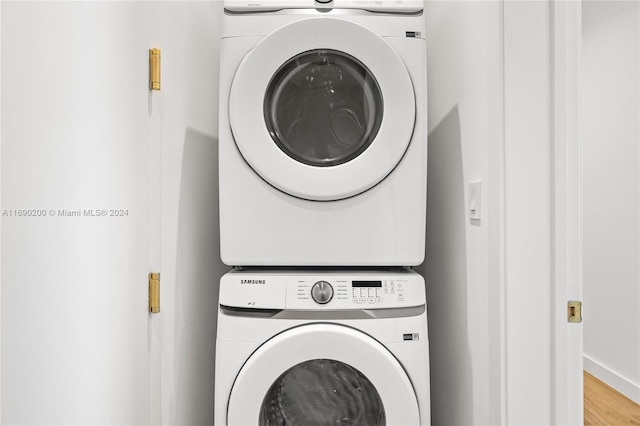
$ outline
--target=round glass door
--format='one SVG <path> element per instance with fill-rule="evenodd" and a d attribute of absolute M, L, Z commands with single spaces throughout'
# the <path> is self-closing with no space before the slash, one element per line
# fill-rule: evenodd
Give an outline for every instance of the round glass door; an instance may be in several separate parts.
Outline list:
<path fill-rule="evenodd" d="M 315 426 L 334 424 L 370 426 L 401 425 L 420 425 L 420 415 L 415 391 L 403 367 L 388 349 L 371 337 L 350 327 L 335 324 L 315 323 L 292 328 L 278 334 L 260 346 L 246 361 L 236 377 L 229 398 L 227 410 L 227 424 L 271 426 L 294 425 Z"/>
<path fill-rule="evenodd" d="M 337 18 L 322 17 L 297 20 L 278 29 L 266 36 L 241 60 L 233 79 L 229 96 L 229 118 L 232 135 L 240 153 L 250 168 L 263 180 L 278 190 L 295 197 L 316 201 L 340 200 L 357 195 L 375 186 L 389 175 L 401 161 L 413 137 L 416 107 L 412 81 L 401 57 L 385 39 L 363 25 Z"/>
<path fill-rule="evenodd" d="M 272 139 L 285 154 L 298 161 L 313 166 L 336 166 L 352 160 L 366 150 L 377 135 L 382 120 L 383 110 L 382 94 L 374 76 L 359 60 L 343 52 L 325 49 L 317 49 L 297 55 L 286 62 L 275 74 L 266 91 L 264 106 L 265 122 Z"/>
<path fill-rule="evenodd" d="M 277 426 L 294 425 L 317 426 L 344 424 L 355 426 L 382 426 L 386 425 L 384 408 L 379 394 L 371 382 L 357 369 L 339 361 L 324 359 L 315 359 L 298 364 L 284 372 L 272 385 L 266 395 L 260 411 L 259 426 Z"/>

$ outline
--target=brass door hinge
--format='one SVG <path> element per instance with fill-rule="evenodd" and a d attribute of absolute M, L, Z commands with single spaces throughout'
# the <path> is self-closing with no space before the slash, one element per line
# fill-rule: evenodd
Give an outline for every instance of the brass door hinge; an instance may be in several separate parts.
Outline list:
<path fill-rule="evenodd" d="M 160 273 L 149 273 L 149 313 L 160 313 Z"/>
<path fill-rule="evenodd" d="M 161 53 L 160 49 L 154 48 L 149 50 L 149 90 L 160 90 L 160 67 Z"/>
<path fill-rule="evenodd" d="M 567 310 L 568 317 L 568 323 L 582 323 L 582 302 L 578 301 L 568 301 L 568 312 Z"/>

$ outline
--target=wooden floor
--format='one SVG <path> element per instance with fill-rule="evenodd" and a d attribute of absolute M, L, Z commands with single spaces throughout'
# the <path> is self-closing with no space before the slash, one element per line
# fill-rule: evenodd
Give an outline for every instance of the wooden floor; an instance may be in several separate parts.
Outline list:
<path fill-rule="evenodd" d="M 584 424 L 589 426 L 626 425 L 640 425 L 640 406 L 593 376 L 584 371 Z"/>

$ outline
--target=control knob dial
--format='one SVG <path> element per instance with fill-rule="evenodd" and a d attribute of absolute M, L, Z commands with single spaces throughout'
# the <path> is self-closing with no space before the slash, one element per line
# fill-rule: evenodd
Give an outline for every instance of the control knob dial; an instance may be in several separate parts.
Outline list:
<path fill-rule="evenodd" d="M 333 286 L 332 288 L 331 284 L 325 281 L 318 281 L 312 286 L 311 290 L 311 294 L 312 298 L 316 303 L 321 304 L 325 304 L 331 301 L 333 297 L 334 293 Z"/>

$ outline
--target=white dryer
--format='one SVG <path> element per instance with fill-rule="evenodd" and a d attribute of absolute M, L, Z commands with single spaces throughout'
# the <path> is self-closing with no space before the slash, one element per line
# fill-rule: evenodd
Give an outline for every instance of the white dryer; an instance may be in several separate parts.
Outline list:
<path fill-rule="evenodd" d="M 414 266 L 424 261 L 426 207 L 427 128 L 426 93 L 426 47 L 421 0 L 335 0 L 328 2 L 305 0 L 226 1 L 221 52 L 219 140 L 221 256 L 227 265 Z"/>
<path fill-rule="evenodd" d="M 214 416 L 216 425 L 248 426 L 349 424 L 355 426 L 410 426 L 430 424 L 429 364 L 425 289 L 423 277 L 407 269 L 392 271 L 303 271 L 251 270 L 230 272 L 221 278 L 216 351 Z"/>

